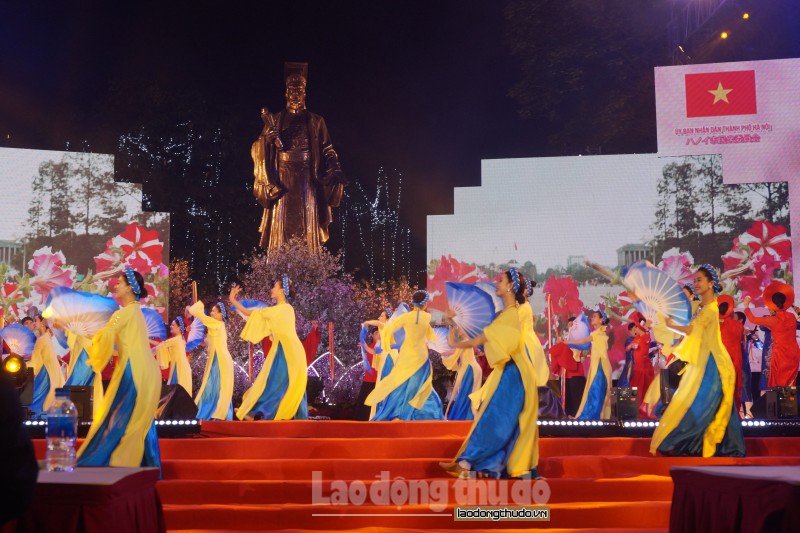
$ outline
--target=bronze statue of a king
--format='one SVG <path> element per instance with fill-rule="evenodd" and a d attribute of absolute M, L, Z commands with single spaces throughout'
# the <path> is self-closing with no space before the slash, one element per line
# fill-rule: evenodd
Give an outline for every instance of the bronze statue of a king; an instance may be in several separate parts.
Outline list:
<path fill-rule="evenodd" d="M 251 148 L 255 178 L 253 193 L 264 209 L 260 230 L 261 235 L 260 246 L 269 253 L 277 249 L 290 239 L 296 237 L 304 239 L 312 251 L 318 251 L 329 238 L 328 229 L 332 219 L 332 208 L 339 206 L 346 183 L 337 154 L 334 150 L 324 118 L 306 110 L 307 63 L 285 63 L 286 109 L 272 115 L 266 108 L 262 108 L 261 115 L 264 125 L 262 132 Z"/>

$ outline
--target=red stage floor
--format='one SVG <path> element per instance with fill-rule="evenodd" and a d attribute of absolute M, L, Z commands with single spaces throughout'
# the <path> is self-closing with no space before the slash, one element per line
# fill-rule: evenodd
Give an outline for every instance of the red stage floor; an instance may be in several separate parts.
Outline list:
<path fill-rule="evenodd" d="M 286 422 L 206 422 L 198 439 L 160 439 L 164 478 L 158 485 L 169 530 L 180 531 L 358 530 L 366 532 L 383 530 L 410 531 L 463 529 L 483 532 L 494 527 L 510 531 L 544 527 L 551 531 L 644 531 L 667 531 L 673 487 L 668 470 L 675 465 L 800 465 L 800 437 L 748 438 L 746 458 L 666 458 L 649 456 L 649 438 L 541 438 L 540 443 L 540 472 L 546 479 L 551 515 L 550 522 L 454 522 L 452 507 L 468 498 L 465 494 L 490 496 L 521 487 L 492 480 L 476 480 L 470 489 L 443 474 L 437 462 L 452 459 L 469 428 L 469 423 L 407 422 L 290 421 Z M 383 487 L 390 489 L 395 478 L 404 478 L 397 491 L 407 488 L 417 495 L 428 489 L 435 504 L 393 505 L 397 500 L 377 500 L 378 504 L 348 505 L 314 504 L 314 496 L 325 501 L 360 486 L 352 482 L 361 479 L 365 492 Z M 528 491 L 543 488 L 528 480 Z M 384 481 L 375 480 L 385 470 Z"/>

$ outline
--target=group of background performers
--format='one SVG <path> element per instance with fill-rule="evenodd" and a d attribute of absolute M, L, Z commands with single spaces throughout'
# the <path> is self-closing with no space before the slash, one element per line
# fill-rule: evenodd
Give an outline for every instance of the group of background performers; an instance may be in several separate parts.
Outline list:
<path fill-rule="evenodd" d="M 367 325 L 376 328 L 362 342 L 375 386 L 363 388 L 360 396 L 371 420 L 473 420 L 471 430 L 453 461 L 441 464 L 447 472 L 460 478 L 475 473 L 495 477 L 537 476 L 539 404 L 551 370 L 533 326 L 533 312 L 528 301 L 534 286 L 514 267 L 501 275 L 494 288 L 504 307 L 479 335 L 470 339 L 451 327 L 447 341 L 453 352 L 442 359 L 446 367 L 457 372 L 446 412 L 433 384 L 427 343 L 437 340 L 427 308 L 429 294 L 418 290 L 409 305 L 393 315 L 389 310 Z M 118 278 L 114 296 L 122 305 L 90 340 L 69 332 L 70 368 L 66 383 L 98 386 L 100 374 L 114 354 L 118 360 L 106 390 L 99 387 L 92 426 L 78 453 L 79 466 L 132 466 L 160 464 L 154 419 L 161 388 L 161 367 L 169 367 L 167 382 L 191 390 L 191 371 L 186 357 L 185 322 L 180 316 L 170 323 L 171 338 L 152 349 L 139 301 L 148 295 L 141 275 L 128 267 Z M 666 326 L 684 336 L 669 356 L 682 376 L 653 436 L 651 452 L 672 455 L 745 455 L 739 412 L 741 403 L 743 320 L 733 312 L 733 299 L 717 295 L 721 288 L 715 268 L 705 264 L 696 271 L 693 286 L 687 289 L 696 300 L 692 322 L 683 327 L 666 318 Z M 229 294 L 230 304 L 247 318 L 240 338 L 255 344 L 270 336 L 271 344 L 262 367 L 235 413 L 237 419 L 275 420 L 308 419 L 306 352 L 296 332 L 296 315 L 289 301 L 294 294 L 290 279 L 284 275 L 271 288 L 272 307 L 247 308 L 239 302 L 240 288 L 234 285 Z M 589 343 L 589 376 L 583 376 L 580 355 L 561 342 L 551 349 L 552 369 L 565 371 L 566 413 L 580 419 L 610 419 L 611 368 L 608 357 L 608 315 L 599 308 L 590 315 L 591 334 L 570 344 Z M 233 362 L 227 346 L 227 309 L 221 301 L 212 305 L 207 316 L 200 300 L 188 312 L 205 326 L 208 355 L 201 385 L 196 396 L 199 419 L 233 420 Z M 756 318 L 744 302 L 746 318 L 771 332 L 768 386 L 791 386 L 796 380 L 800 356 L 796 339 L 797 317 L 787 310 L 794 298 L 785 285 L 764 296 L 772 315 Z M 621 379 L 645 392 L 640 399 L 652 414 L 652 389 L 658 385 L 649 355 L 651 343 L 648 320 L 636 313 L 630 327 L 630 357 Z M 31 357 L 37 375 L 35 400 L 46 410 L 51 392 L 64 382 L 52 347 L 50 323 L 38 316 L 32 325 L 41 332 Z M 474 352 L 481 346 L 490 371 L 486 380 Z"/>
<path fill-rule="evenodd" d="M 148 296 L 144 281 L 139 272 L 127 267 L 118 277 L 114 295 L 121 307 L 110 315 L 108 322 L 90 339 L 69 332 L 70 361 L 66 384 L 94 386 L 96 391 L 92 426 L 78 453 L 78 466 L 160 466 L 158 443 L 154 420 L 161 393 L 162 368 L 168 369 L 167 383 L 178 385 L 191 392 L 191 372 L 186 353 L 185 333 L 187 328 L 183 317 L 177 317 L 169 325 L 171 338 L 152 347 L 140 301 Z M 297 336 L 294 309 L 287 303 L 292 294 L 291 283 L 285 276 L 274 284 L 271 296 L 276 302 L 274 306 L 248 310 L 238 302 L 239 287 L 233 286 L 229 301 L 248 319 L 240 336 L 254 344 L 270 336 L 271 348 L 260 371 L 235 414 L 242 419 L 306 419 L 308 412 L 306 394 L 307 373 L 305 349 Z M 199 419 L 233 419 L 233 361 L 227 346 L 226 307 L 221 301 L 213 304 L 207 316 L 202 300 L 188 308 L 189 313 L 205 326 L 208 354 L 202 382 L 195 398 Z M 65 381 L 53 347 L 52 328 L 65 326 L 37 315 L 32 326 L 40 332 L 31 357 L 34 373 L 34 406 L 37 412 L 46 412 L 56 388 L 61 387 Z M 113 356 L 117 360 L 105 391 L 99 375 L 108 365 Z"/>

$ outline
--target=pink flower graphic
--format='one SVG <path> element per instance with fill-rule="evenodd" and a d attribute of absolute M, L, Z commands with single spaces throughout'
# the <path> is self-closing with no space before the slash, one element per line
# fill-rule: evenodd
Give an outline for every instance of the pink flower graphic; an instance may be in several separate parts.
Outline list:
<path fill-rule="evenodd" d="M 465 283 L 473 283 L 479 281 L 488 281 L 489 279 L 486 275 L 479 267 L 460 262 L 450 256 L 442 256 L 440 264 L 437 267 L 433 276 L 428 276 L 427 283 L 427 290 L 431 295 L 431 300 L 428 305 L 432 309 L 443 311 L 447 308 L 445 285 L 446 281 Z"/>
<path fill-rule="evenodd" d="M 770 255 L 763 255 L 753 266 L 753 275 L 741 276 L 737 279 L 737 287 L 740 292 L 740 300 L 749 295 L 756 306 L 760 306 L 764 305 L 762 295 L 764 290 L 773 280 L 774 272 L 781 268 L 781 264 Z"/>
<path fill-rule="evenodd" d="M 676 247 L 667 251 L 663 254 L 661 262 L 656 266 L 681 285 L 692 282 L 693 274 L 691 267 L 694 262 L 693 255 L 689 252 L 682 252 Z"/>
<path fill-rule="evenodd" d="M 570 316 L 577 316 L 583 309 L 583 303 L 580 299 L 577 282 L 573 280 L 571 276 L 557 278 L 553 274 L 545 283 L 543 287 L 543 293 L 550 296 L 551 305 L 554 314 L 565 321 Z"/>
<path fill-rule="evenodd" d="M 105 251 L 94 258 L 97 272 L 105 272 L 118 269 L 122 261 L 122 257 L 119 252 L 113 250 L 111 239 L 107 243 Z"/>
<path fill-rule="evenodd" d="M 151 299 L 154 301 L 161 295 L 161 291 L 157 287 L 155 284 L 149 282 L 145 282 L 145 288 L 147 291 L 148 295 L 147 299 Z"/>
<path fill-rule="evenodd" d="M 161 242 L 157 231 L 144 228 L 133 221 L 122 233 L 112 239 L 112 245 L 122 250 L 123 263 L 135 269 L 141 273 L 148 272 L 154 267 L 162 263 L 163 242 Z"/>
<path fill-rule="evenodd" d="M 774 225 L 767 221 L 759 220 L 754 222 L 753 226 L 746 232 L 739 237 L 739 244 L 749 246 L 754 256 L 769 254 L 780 262 L 786 261 L 791 255 L 791 239 L 787 234 L 786 229 L 782 226 Z"/>
<path fill-rule="evenodd" d="M 157 275 L 162 278 L 165 278 L 169 276 L 169 266 L 162 263 L 157 267 L 153 269 L 153 273 Z"/>
<path fill-rule="evenodd" d="M 751 258 L 751 249 L 747 246 L 740 243 L 740 237 L 736 237 L 733 242 L 733 248 L 728 252 L 722 256 L 723 266 L 723 271 L 729 271 L 734 270 L 748 263 Z"/>
<path fill-rule="evenodd" d="M 763 290 L 762 281 L 755 276 L 740 276 L 737 280 L 737 286 L 739 290 L 739 295 L 737 299 L 741 301 L 746 297 L 750 295 L 752 302 L 756 307 L 760 307 L 764 306 L 762 295 Z"/>
<path fill-rule="evenodd" d="M 49 246 L 38 249 L 33 253 L 33 257 L 28 264 L 28 268 L 32 271 L 33 275 L 30 279 L 31 287 L 44 299 L 53 288 L 60 286 L 67 287 L 72 287 L 76 273 L 75 267 L 69 266 L 64 266 L 65 258 L 62 252 L 60 251 L 54 253 Z"/>

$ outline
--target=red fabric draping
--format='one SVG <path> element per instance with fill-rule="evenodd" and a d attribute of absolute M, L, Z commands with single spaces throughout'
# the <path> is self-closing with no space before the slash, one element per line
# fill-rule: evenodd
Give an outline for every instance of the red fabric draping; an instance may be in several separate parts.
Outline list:
<path fill-rule="evenodd" d="M 45 531 L 103 533 L 111 531 L 115 533 L 164 532 L 166 528 L 160 499 L 155 486 L 159 476 L 157 469 L 84 468 L 71 473 L 58 473 L 40 472 L 32 507 L 18 523 L 18 531 Z"/>
<path fill-rule="evenodd" d="M 318 326 L 314 325 L 306 338 L 301 341 L 303 345 L 306 355 L 307 365 L 310 365 L 314 360 L 321 336 Z"/>
<path fill-rule="evenodd" d="M 795 532 L 800 530 L 800 467 L 727 467 L 675 468 L 670 472 L 674 483 L 674 489 L 670 519 L 670 532 L 686 532 L 716 533 L 743 531 Z M 785 474 L 791 469 L 797 470 L 795 482 L 775 478 L 777 473 Z M 747 478 L 736 474 L 743 469 L 749 469 Z"/>

